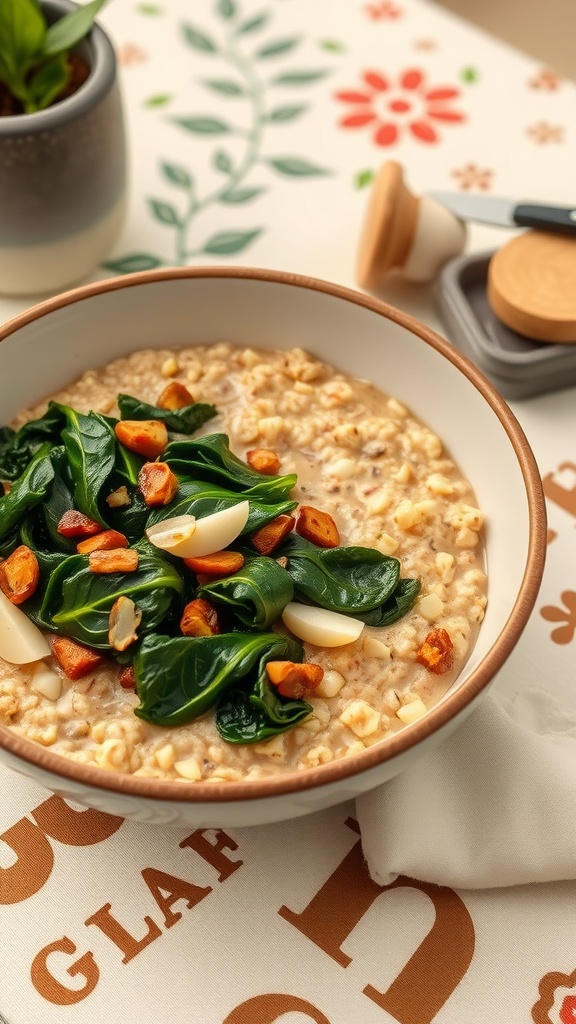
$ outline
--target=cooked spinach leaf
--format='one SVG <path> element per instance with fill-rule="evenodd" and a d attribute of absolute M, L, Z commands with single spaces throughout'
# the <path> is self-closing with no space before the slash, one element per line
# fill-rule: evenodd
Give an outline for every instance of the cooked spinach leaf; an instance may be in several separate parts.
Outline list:
<path fill-rule="evenodd" d="M 278 502 L 288 497 L 297 480 L 296 474 L 273 476 L 267 476 L 254 470 L 245 462 L 231 452 L 227 435 L 223 434 L 211 434 L 197 439 L 173 441 L 168 445 L 163 458 L 177 475 L 200 481 L 204 480 L 216 483 L 234 492 L 242 492 L 248 489 L 260 500 L 267 503 Z"/>
<path fill-rule="evenodd" d="M 116 462 L 117 444 L 114 432 L 106 418 L 97 413 L 82 414 L 67 406 L 51 403 L 51 407 L 59 409 L 65 418 L 66 425 L 62 431 L 62 440 L 64 444 L 73 480 L 73 494 L 76 508 L 89 517 L 104 526 L 109 525 L 101 512 L 99 499 L 103 488 L 108 481 Z"/>
<path fill-rule="evenodd" d="M 47 442 L 54 444 L 60 443 L 60 433 L 65 421 L 63 415 L 55 405 L 51 404 L 45 414 L 41 417 L 26 423 L 15 432 L 10 427 L 3 427 L 0 431 L 0 479 L 11 481 L 16 480 L 25 470 L 27 466 L 40 447 Z"/>
<path fill-rule="evenodd" d="M 127 394 L 119 394 L 118 403 L 122 420 L 159 420 L 165 423 L 169 430 L 182 434 L 190 435 L 194 433 L 205 423 L 217 415 L 217 410 L 215 406 L 207 403 L 195 402 L 180 409 L 175 410 L 163 409 L 141 401 Z"/>
<path fill-rule="evenodd" d="M 357 546 L 326 548 L 320 548 L 296 534 L 291 534 L 287 540 L 275 553 L 288 558 L 286 569 L 292 578 L 297 596 L 322 607 L 354 616 L 371 610 L 383 604 L 395 590 L 399 579 L 400 561 L 371 548 Z"/>
<path fill-rule="evenodd" d="M 142 621 L 138 631 L 139 636 L 144 636 L 159 626 L 166 618 L 174 602 L 179 600 L 183 591 L 183 580 L 176 568 L 166 560 L 156 555 L 145 553 L 140 556 L 138 569 L 131 573 L 96 574 L 90 571 L 88 557 L 76 554 L 68 557 L 52 572 L 38 612 L 38 619 L 48 628 L 64 634 L 92 647 L 109 649 L 108 634 L 110 611 L 115 601 L 123 595 L 131 598 L 142 613 Z"/>
<path fill-rule="evenodd" d="M 188 722 L 208 710 L 218 699 L 224 690 L 245 682 L 257 688 L 259 677 L 266 675 L 265 665 L 268 660 L 283 660 L 302 661 L 303 651 L 298 642 L 279 634 L 228 633 L 214 636 L 193 638 L 160 636 L 148 637 L 143 640 L 134 660 L 134 668 L 140 705 L 135 711 L 138 716 L 159 725 L 174 725 Z M 311 710 L 304 702 L 297 702 L 303 717 Z"/>
<path fill-rule="evenodd" d="M 234 574 L 204 585 L 198 591 L 198 595 L 216 606 L 222 607 L 241 623 L 241 629 L 267 631 L 280 616 L 283 609 L 292 599 L 294 590 L 291 577 L 274 559 L 261 556 L 246 559 L 244 566 Z"/>
<path fill-rule="evenodd" d="M 408 612 L 415 602 L 421 587 L 420 580 L 411 578 L 400 579 L 392 595 L 380 606 L 364 614 L 355 615 L 368 625 L 381 628 L 388 626 L 400 619 Z"/>
<path fill-rule="evenodd" d="M 249 516 L 242 534 L 250 534 L 282 514 L 291 512 L 297 505 L 297 501 L 285 500 L 273 504 L 260 498 L 259 493 L 254 493 L 255 489 L 250 489 L 241 494 L 209 482 L 186 480 L 180 484 L 177 495 L 169 505 L 151 511 L 147 525 L 153 525 L 165 519 L 186 514 L 193 515 L 198 519 L 235 505 L 244 500 L 249 500 Z"/>
<path fill-rule="evenodd" d="M 47 442 L 40 447 L 32 458 L 23 474 L 13 483 L 9 492 L 0 498 L 0 541 L 14 532 L 26 514 L 46 497 L 54 479 L 54 471 L 50 456 L 52 445 Z"/>

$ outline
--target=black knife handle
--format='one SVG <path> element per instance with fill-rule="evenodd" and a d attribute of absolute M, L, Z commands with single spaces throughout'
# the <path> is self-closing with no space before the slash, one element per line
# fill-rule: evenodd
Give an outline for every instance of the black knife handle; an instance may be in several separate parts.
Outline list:
<path fill-rule="evenodd" d="M 518 204 L 513 213 L 513 220 L 518 226 L 534 228 L 567 234 L 576 234 L 576 208 L 564 207 L 542 204 Z"/>

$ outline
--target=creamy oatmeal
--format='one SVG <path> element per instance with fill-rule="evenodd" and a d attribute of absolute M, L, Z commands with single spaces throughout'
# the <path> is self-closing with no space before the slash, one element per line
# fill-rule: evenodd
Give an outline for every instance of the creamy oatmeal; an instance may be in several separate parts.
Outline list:
<path fill-rule="evenodd" d="M 133 594 L 133 602 L 116 609 L 115 650 L 97 648 L 94 668 L 86 663 L 79 678 L 71 678 L 69 650 L 57 658 L 58 645 L 42 661 L 18 666 L 0 659 L 0 722 L 72 760 L 137 775 L 180 780 L 238 780 L 315 767 L 379 742 L 418 718 L 446 692 L 469 656 L 486 606 L 482 532 L 483 520 L 471 489 L 439 439 L 395 398 L 385 396 L 368 383 L 347 377 L 296 348 L 290 352 L 258 351 L 222 344 L 203 348 L 139 352 L 86 374 L 52 399 L 81 413 L 98 412 L 105 418 L 119 417 L 117 395 L 126 394 L 154 407 L 170 382 L 187 387 L 196 403 L 211 403 L 218 413 L 203 424 L 193 438 L 227 435 L 232 453 L 259 471 L 265 484 L 296 473 L 290 493 L 266 498 L 263 531 L 281 516 L 291 516 L 290 531 L 267 556 L 284 579 L 298 562 L 299 545 L 322 557 L 343 547 L 375 549 L 374 572 L 398 565 L 401 579 L 385 608 L 405 590 L 407 611 L 390 624 L 376 625 L 378 609 L 362 613 L 367 623 L 338 609 L 361 635 L 336 647 L 304 642 L 304 664 L 319 666 L 302 682 L 292 640 L 281 614 L 263 632 L 276 634 L 281 646 L 267 658 L 275 664 L 295 663 L 297 687 L 286 690 L 268 675 L 266 684 L 281 710 L 292 703 L 296 709 L 290 728 L 278 727 L 255 742 L 228 742 L 216 725 L 215 706 L 226 703 L 227 689 L 220 690 L 212 705 L 190 720 L 182 720 L 172 698 L 154 702 L 152 719 L 140 716 L 146 679 L 158 666 L 133 652 L 154 647 L 154 631 L 139 645 L 140 633 L 159 608 L 149 609 L 144 585 Z M 184 570 L 185 584 L 155 633 L 165 635 L 167 664 L 175 635 L 180 645 L 203 644 L 210 659 L 227 630 L 226 590 L 212 585 L 227 578 L 225 571 L 214 577 L 195 564 Z M 112 518 L 95 530 L 118 529 L 126 506 L 155 522 L 187 512 L 179 497 L 185 483 L 164 504 L 147 507 L 136 487 L 130 487 L 128 464 L 122 475 L 112 473 L 102 499 Z M 63 594 L 77 568 L 92 558 L 90 537 L 70 532 L 67 570 L 40 557 L 41 587 Z M 179 637 L 178 620 L 186 606 L 191 620 L 207 611 L 196 601 L 203 601 L 219 621 L 219 633 L 210 633 L 209 613 L 202 632 Z M 63 633 L 90 650 L 90 616 L 67 627 L 65 610 L 59 611 Z M 23 534 L 4 536 L 2 553 L 7 562 L 11 548 L 34 543 L 36 525 Z M 258 555 L 250 543 L 254 530 L 224 546 Z M 44 414 L 47 403 L 22 413 L 14 428 Z M 321 527 L 334 524 L 337 539 L 317 540 L 318 514 Z M 19 604 L 23 612 L 38 606 L 40 591 Z M 316 603 L 296 586 L 291 602 Z M 312 510 L 312 525 L 302 529 L 302 507 Z M 220 656 L 226 672 L 233 656 L 226 648 Z M 139 573 L 145 574 L 146 556 L 141 548 Z M 175 473 L 181 472 L 180 462 L 166 457 Z M 131 540 L 121 557 L 131 556 L 136 542 Z M 167 724 L 157 725 L 161 701 Z M 100 581 L 116 567 L 97 569 Z M 178 559 L 159 551 L 169 566 Z M 206 503 L 199 516 L 211 513 Z"/>

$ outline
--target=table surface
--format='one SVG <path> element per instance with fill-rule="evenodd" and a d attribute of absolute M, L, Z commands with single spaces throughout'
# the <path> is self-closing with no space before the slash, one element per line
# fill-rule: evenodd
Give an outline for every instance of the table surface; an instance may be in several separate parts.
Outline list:
<path fill-rule="evenodd" d="M 452 1024 L 476 1020 L 562 1024 L 575 1019 L 576 882 L 461 893 L 405 882 L 382 894 L 367 877 L 362 861 L 352 805 L 266 828 L 200 833 L 69 817 L 64 832 L 61 801 L 32 783 L 0 767 L 0 874 L 14 866 L 13 840 L 34 851 L 8 903 L 0 887 L 0 1009 L 10 1024 L 121 1022 L 189 1024 L 348 1023 Z M 196 0 L 115 0 L 99 16 L 118 49 L 130 152 L 130 200 L 125 228 L 108 261 L 93 278 L 161 265 L 238 263 L 305 273 L 352 286 L 360 226 L 373 174 L 386 158 L 401 161 L 413 192 L 450 189 L 571 203 L 576 159 L 575 86 L 425 0 Z M 530 687 L 546 684 L 551 698 L 576 718 L 574 687 L 576 470 L 573 388 L 511 404 L 527 434 L 545 481 L 550 526 L 547 564 L 542 589 L 528 627 L 495 686 L 511 701 L 529 701 Z M 436 285 L 416 286 L 396 281 L 381 295 L 443 332 Z M 494 250 L 511 236 L 499 229 L 472 227 L 466 248 L 470 253 Z M 5 321 L 35 300 L 0 299 L 0 319 Z M 451 936 L 458 957 L 437 940 L 437 923 Z M 368 119 L 355 94 L 369 95 L 373 119 Z"/>

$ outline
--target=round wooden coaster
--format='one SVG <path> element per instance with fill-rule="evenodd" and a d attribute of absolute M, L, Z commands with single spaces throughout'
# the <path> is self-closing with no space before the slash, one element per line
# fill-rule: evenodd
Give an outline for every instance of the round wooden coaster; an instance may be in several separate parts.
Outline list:
<path fill-rule="evenodd" d="M 570 343 L 576 342 L 576 239 L 547 232 L 529 230 L 510 241 L 494 254 L 489 264 L 487 288 L 488 301 L 496 316 L 508 327 L 526 337 L 540 341 Z"/>

